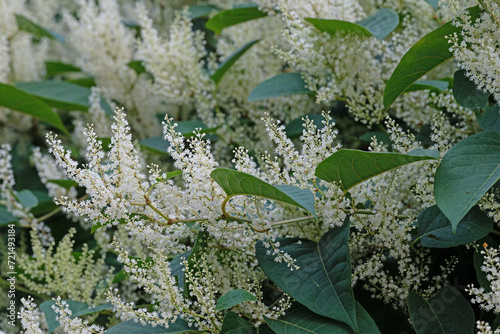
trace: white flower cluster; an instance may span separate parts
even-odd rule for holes
[[[489,246],[486,243],[483,245],[484,249],[480,251],[484,258],[483,264],[480,269],[485,273],[490,287],[488,291],[483,287],[476,287],[472,284],[468,286],[467,291],[474,296],[471,300],[472,303],[477,303],[483,309],[487,311],[491,311],[496,314],[500,313],[500,250]]]

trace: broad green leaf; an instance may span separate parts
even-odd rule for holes
[[[143,325],[133,320],[130,320],[120,323],[104,332],[106,334],[170,334],[193,333],[205,333],[205,331],[197,330],[188,324],[185,320],[179,318],[173,323],[169,324],[168,328],[161,326]]]
[[[219,65],[219,67],[210,77],[217,85],[224,75],[234,64],[240,57],[244,55],[246,51],[247,51],[255,44],[260,40],[256,39],[244,45],[227,58],[226,60]]]
[[[386,8],[382,8],[374,14],[356,23],[366,28],[373,36],[380,40],[382,40],[390,34],[399,24],[399,18],[398,14],[394,11],[390,9]]]
[[[64,188],[67,190],[71,188],[72,187],[78,187],[79,185],[76,181],[69,179],[49,179],[51,180],[47,180],[47,182],[55,184]]]
[[[304,239],[292,238],[276,238],[280,245],[280,251],[289,254],[299,268],[290,268],[286,262],[275,262],[275,253],[268,254],[268,250],[262,241],[258,241],[256,245],[256,255],[262,269],[269,278],[294,299],[315,313],[341,322],[350,326],[355,332],[359,332],[358,324],[356,318],[356,305],[351,285],[351,266],[348,246],[349,232],[349,223],[347,220],[342,226],[332,229],[324,235],[318,243]]]
[[[38,199],[32,191],[25,189],[23,189],[16,194],[17,197],[20,201],[24,208],[32,208],[37,206],[39,202],[38,203]]]
[[[466,71],[464,70],[459,70],[455,72],[454,76],[453,95],[458,104],[466,108],[474,109],[477,108],[484,108],[487,106],[488,102],[489,93],[486,93],[477,89],[475,84],[465,75]]]
[[[500,177],[500,134],[493,132],[481,132],[465,139],[461,141],[454,146],[446,153],[437,169],[435,176],[434,191],[437,205],[450,221],[454,232],[459,222],[466,214],[493,185],[497,182]]]
[[[39,82],[30,82],[16,83],[16,87],[39,98],[51,106],[61,109],[72,110],[87,111],[89,107],[89,96],[91,92],[89,88],[84,87],[67,82],[59,81],[43,81]]]
[[[452,287],[446,286],[441,290],[431,299],[427,301],[414,291],[411,291],[408,300],[408,309],[415,329],[417,334],[473,334],[475,319],[474,313],[469,302],[459,291]]]
[[[453,233],[451,223],[436,205],[426,209],[419,214],[417,223],[418,229],[418,234],[417,238],[421,240],[422,246],[433,248],[447,248],[462,245],[473,242],[486,236],[493,228],[493,221],[482,211],[477,207],[472,208],[459,223],[455,234]]]
[[[439,153],[434,150],[428,150],[418,149],[406,154],[394,153],[381,153],[347,149],[340,149],[329,157],[324,160],[317,166],[315,174],[317,177],[328,182],[341,182],[340,185],[345,192],[354,186],[366,180],[398,167],[414,162],[431,159],[435,160],[439,157]]]
[[[303,134],[304,126],[303,127],[304,122],[303,118],[307,116],[316,126],[318,130],[323,128],[325,126],[322,122],[324,119],[322,115],[318,114],[307,114],[307,115],[295,119],[291,121],[287,124],[285,128],[285,132],[288,138],[292,138],[301,136]]]
[[[146,72],[146,69],[143,64],[142,61],[138,60],[135,60],[128,63],[127,66],[131,68],[139,75]]]
[[[439,0],[425,0],[426,2],[434,8],[434,10],[437,10],[438,6]]]
[[[93,87],[97,85],[94,78],[92,77],[86,77],[84,78],[68,79],[65,81],[84,87],[89,88]]]
[[[228,292],[222,296],[217,300],[216,309],[218,311],[224,310],[232,307],[240,303],[247,301],[257,301],[257,299],[254,295],[247,291],[242,289],[236,289]]]
[[[45,37],[58,40],[61,42],[65,42],[64,37],[59,34],[41,26],[35,23],[24,16],[19,14],[15,14],[17,23],[19,29],[30,33],[36,37],[40,38]]]
[[[259,18],[267,16],[268,14],[258,9],[258,5],[254,4],[250,4],[248,5],[242,5],[231,9],[225,10],[220,11],[213,17],[206,22],[206,27],[211,30],[218,34],[220,34],[223,29],[227,27]]]
[[[313,93],[306,87],[306,83],[300,73],[282,73],[264,81],[257,85],[251,92],[247,100],[252,101],[275,97],[302,94],[308,94]]]
[[[277,333],[284,334],[352,334],[353,332],[349,326],[340,322],[318,315],[299,303],[295,303],[291,308],[286,311],[285,315],[275,320],[264,316],[264,319],[271,329]]]
[[[249,174],[225,168],[217,168],[211,172],[211,176],[226,193],[230,197],[238,195],[243,195],[258,196],[282,202],[296,206],[306,210],[315,215],[314,202],[314,195],[309,189],[303,189],[289,185],[282,185],[274,186]]]
[[[56,313],[51,307],[56,304],[54,300],[49,300],[40,304],[40,309],[45,315],[48,327],[48,334],[50,334],[60,325],[56,319]],[[81,312],[89,309],[90,307],[89,305],[79,302],[71,300],[65,300],[69,307],[73,314],[74,313]]]
[[[59,116],[44,102],[30,94],[27,93],[13,86],[0,83],[0,105],[10,109],[28,114],[48,123],[56,127],[67,135],[69,133],[63,124]]]
[[[236,313],[229,311],[224,317],[221,329],[219,334],[254,334],[256,329],[254,325],[237,315]]]
[[[189,15],[190,19],[192,20],[210,15],[213,11],[217,11],[219,8],[213,5],[193,5],[188,7]]]
[[[380,330],[378,329],[377,325],[374,320],[358,301],[356,301],[356,315],[359,328],[360,329],[360,333],[366,333],[381,334]]]
[[[84,310],[78,311],[79,312],[74,312],[71,317],[72,318],[89,315],[92,314],[97,313],[104,310],[109,309],[113,307],[113,305],[108,303],[109,304],[104,304]]]
[[[497,105],[491,107],[487,107],[484,109],[476,110],[477,121],[481,128],[487,131],[492,131],[500,134],[500,107]]]
[[[70,64],[68,64],[60,62],[51,61],[47,61],[46,63],[45,61],[46,69],[46,76],[49,77],[65,73],[72,72],[81,72],[81,69]]]
[[[434,91],[441,92],[448,88],[449,84],[447,81],[441,80],[423,80],[419,81],[415,81],[405,92],[417,91],[424,90],[429,90]]]
[[[164,139],[163,136],[155,136],[157,137],[152,137],[140,140],[139,143],[142,147],[154,153],[160,154],[163,155],[168,155],[167,150],[169,146],[169,142]]]
[[[452,22],[448,22],[425,36],[416,43],[402,58],[386,85],[384,92],[384,107],[389,108],[391,104],[417,80],[424,75],[453,56],[449,49],[449,44],[446,36],[459,32],[460,28],[453,26]],[[479,12],[478,7],[469,8],[472,20],[479,16]]]
[[[4,205],[0,205],[0,227],[3,227],[9,224],[11,224],[17,222],[17,218],[12,215],[6,208]]]

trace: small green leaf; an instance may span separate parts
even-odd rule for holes
[[[69,133],[62,122],[59,116],[44,102],[30,94],[13,86],[0,83],[0,105],[10,109],[28,114],[48,123],[56,127],[67,135]]]
[[[459,291],[452,287],[446,286],[436,294],[436,296],[427,301],[414,291],[411,291],[408,300],[408,308],[415,330],[419,334],[450,334],[454,333],[469,334],[473,334],[475,319],[474,313],[469,302]]]
[[[394,11],[390,9],[386,8],[382,8],[374,14],[363,20],[357,22],[357,24],[362,26],[366,28],[373,36],[380,40],[382,40],[390,34],[399,24],[399,18],[398,14]]]
[[[177,282],[179,287],[183,292],[185,288],[185,273],[184,268],[186,267],[182,264],[183,260],[189,258],[190,254],[191,254],[191,250],[190,250],[183,253],[179,254],[172,259],[170,263],[171,271],[171,275],[175,277],[177,277]]]
[[[175,127],[175,131],[180,133],[184,136],[189,137],[189,136],[193,136],[195,131],[199,131],[201,133],[210,133],[215,132],[218,127],[210,128],[204,124],[201,120],[189,120],[187,121],[176,121],[177,126]]]
[[[17,218],[12,215],[6,208],[4,205],[0,205],[0,227],[3,227],[9,224],[11,224],[17,222]]]
[[[208,240],[210,237],[208,233],[203,231],[199,231],[197,235],[195,243],[189,254],[189,255],[186,259],[188,268],[194,272],[198,272],[198,268],[196,266],[196,262],[197,262],[196,258],[199,257],[200,253],[206,252],[207,244]],[[189,287],[186,281],[184,281],[184,294],[186,298],[189,298]]]
[[[64,188],[67,190],[68,190],[72,187],[77,187],[79,186],[77,182],[69,179],[49,179],[51,180],[47,180],[47,182],[55,184]]]
[[[459,223],[456,233],[453,233],[451,223],[436,205],[426,209],[419,214],[417,223],[418,229],[418,234],[417,238],[421,239],[422,246],[426,247],[445,248],[453,247],[473,242],[486,236],[493,228],[493,222],[488,216],[477,207],[473,207]]]
[[[448,88],[449,84],[447,81],[441,80],[423,80],[419,81],[415,81],[405,92],[417,91],[424,90],[429,90],[439,92],[441,92]]]
[[[51,77],[57,75],[70,72],[81,72],[81,69],[70,64],[68,64],[60,62],[51,61],[47,61],[46,63],[45,61],[46,69],[46,75],[47,77]]]
[[[298,268],[290,268],[286,262],[275,262],[276,255],[272,253],[268,254],[268,249],[261,240],[256,243],[256,255],[262,269],[269,278],[294,299],[317,314],[348,324],[355,332],[359,332],[358,324],[356,318],[356,305],[351,285],[351,265],[348,247],[349,231],[349,224],[347,220],[342,226],[332,229],[324,235],[318,243],[304,239],[292,238],[276,238],[280,245],[280,251],[290,255]]]
[[[474,109],[477,108],[484,108],[487,106],[488,102],[489,93],[486,93],[477,89],[475,84],[465,75],[466,71],[464,70],[459,70],[455,72],[454,76],[453,95],[458,104],[466,108]]]
[[[176,170],[174,171],[168,172],[165,177],[160,177],[155,180],[159,182],[164,182],[169,179],[182,174],[182,170]]]
[[[164,155],[168,155],[167,150],[169,146],[169,142],[164,139],[163,136],[155,136],[157,137],[152,137],[140,140],[139,143],[142,147],[154,153]]]
[[[437,169],[435,176],[434,191],[437,205],[450,221],[455,232],[459,222],[466,214],[481,198],[500,178],[500,134],[485,131],[469,137],[461,141],[454,146],[446,153]]]
[[[255,326],[246,320],[237,315],[236,313],[229,311],[224,317],[221,329],[219,334],[255,334]]]
[[[282,73],[264,81],[257,85],[251,92],[247,100],[252,101],[275,97],[313,93],[306,86],[306,84],[300,73]]]
[[[72,319],[76,317],[84,316],[100,312],[101,311],[109,309],[113,307],[113,305],[108,303],[109,304],[104,304],[94,307],[76,312],[74,312],[71,316]]]
[[[287,124],[285,128],[285,132],[288,138],[300,137],[303,133],[304,128],[303,124],[305,123],[303,119],[307,116],[316,126],[318,130],[323,128],[325,126],[322,122],[324,119],[322,115],[318,114],[308,114],[301,117],[295,119],[291,121]]]
[[[219,65],[219,68],[209,77],[217,84],[218,84],[224,75],[234,64],[240,57],[244,55],[246,51],[247,51],[255,44],[260,40],[256,39],[246,44],[240,48],[227,58],[224,62]]]
[[[282,185],[274,186],[249,174],[225,168],[217,168],[211,172],[211,176],[226,193],[230,197],[238,195],[243,195],[258,196],[278,201],[297,206],[315,215],[314,202],[314,195],[309,189],[303,189],[289,185]]]
[[[219,8],[213,5],[193,5],[188,7],[189,15],[190,19],[192,20],[208,16],[209,15],[214,11],[217,11]]]
[[[435,11],[436,9],[437,11],[438,7],[439,0],[425,0],[426,2],[434,8]]]
[[[369,37],[373,36],[369,30],[363,26],[358,24],[346,21],[340,20],[325,19],[311,18],[304,19],[313,25],[313,26],[321,32],[326,32],[332,36],[338,33],[353,33]]]
[[[37,206],[39,202],[38,203],[38,199],[32,191],[25,189],[23,189],[16,194],[17,198],[19,199],[21,203],[24,208],[32,208]]]
[[[61,109],[87,111],[89,107],[89,97],[91,90],[87,88],[67,82],[59,81],[43,81],[39,82],[30,82],[16,83],[16,87],[39,98],[51,106]]]
[[[425,36],[414,45],[410,49],[402,58],[386,85],[384,92],[384,107],[389,108],[391,104],[417,80],[424,75],[453,56],[449,49],[449,45],[447,36],[460,32],[460,28],[454,26],[452,22],[448,22]],[[472,19],[479,17],[479,7],[468,8]]]
[[[127,66],[131,68],[139,75],[146,72],[146,69],[143,64],[142,61],[138,60],[135,60],[128,63]]]
[[[48,327],[48,334],[51,334],[55,329],[59,327],[59,323],[56,319],[56,314],[52,307],[56,302],[53,300],[49,300],[40,304],[40,309],[45,315]],[[87,310],[91,307],[86,304],[79,302],[71,300],[65,300],[73,314],[76,313]]]
[[[64,37],[59,34],[41,26],[35,23],[24,16],[19,14],[15,14],[17,23],[19,29],[30,33],[36,37],[40,38],[45,37],[58,40],[61,42],[65,41]]]
[[[361,141],[370,143],[372,141],[372,137],[375,137],[378,142],[381,142],[390,148],[392,146],[392,142],[390,138],[386,133],[378,131],[374,131],[376,132],[369,132],[362,135],[359,139]]]
[[[493,106],[484,108],[486,109],[476,110],[476,115],[478,124],[480,125],[482,129],[488,131],[492,131],[500,134],[500,109],[498,105]]]
[[[268,14],[258,9],[258,5],[254,4],[247,5],[243,5],[227,10],[223,10],[218,13],[213,17],[206,22],[206,27],[211,30],[218,34],[220,34],[223,29],[230,26],[267,16]]]
[[[114,275],[112,282],[112,284],[116,284],[123,281],[127,278],[128,274],[127,273],[124,269],[121,269],[119,272]]]
[[[93,87],[97,85],[94,78],[92,77],[84,77],[86,78],[67,79],[66,81],[70,83],[84,87],[89,88]]]
[[[188,324],[186,320],[178,318],[174,323],[170,323],[167,328],[161,326],[143,325],[133,320],[130,320],[120,323],[104,332],[104,334],[171,334],[194,333],[205,333],[205,331],[197,330]]]
[[[240,303],[247,301],[257,301],[257,299],[254,295],[247,291],[242,289],[236,289],[228,292],[222,296],[217,300],[216,309],[218,311],[224,310],[232,307]]]
[[[431,159],[435,160],[439,157],[439,153],[434,150],[428,150],[418,149],[406,154],[367,152],[358,150],[344,149],[340,149],[322,162],[317,166],[315,174],[317,177],[328,182],[341,182],[342,189],[346,192],[354,186],[366,180],[398,167],[414,162]]]

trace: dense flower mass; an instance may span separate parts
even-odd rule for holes
[[[499,238],[500,212],[498,185],[500,73],[500,5],[497,0],[466,1],[378,0],[202,0],[141,0],[0,0],[0,289],[0,333],[106,333],[110,328],[128,334],[144,331],[226,333],[238,330],[284,333],[290,324],[315,334],[319,323],[328,332],[380,333],[383,328],[424,334],[431,313],[453,333],[459,326],[482,333],[499,333],[494,316],[500,312]],[[449,305],[447,293],[453,293],[453,306],[460,305],[460,312]],[[387,318],[400,320],[398,324],[387,324]],[[446,312],[431,309],[439,303]]]

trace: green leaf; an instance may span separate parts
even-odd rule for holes
[[[374,131],[376,132],[370,132],[366,133],[359,137],[359,140],[365,142],[369,143],[372,141],[372,137],[375,137],[378,142],[382,142],[384,144],[388,147],[392,147],[392,142],[390,138],[386,133],[378,131]]]
[[[340,149],[329,157],[324,160],[317,166],[315,174],[317,177],[328,182],[341,182],[342,189],[346,192],[354,186],[366,180],[398,167],[414,162],[431,159],[435,160],[439,157],[439,153],[435,150],[428,150],[418,149],[406,154],[392,153],[385,153],[367,152],[358,150],[344,149]]]
[[[289,254],[298,268],[290,268],[286,262],[275,262],[275,253],[268,254],[268,249],[261,240],[256,243],[256,255],[262,269],[269,278],[293,298],[317,314],[345,323],[355,331],[359,332],[358,324],[356,318],[356,305],[351,285],[351,266],[348,246],[349,232],[349,224],[347,220],[342,226],[332,229],[324,235],[318,243],[304,239],[292,238],[277,238],[280,251]]]
[[[321,32],[326,32],[332,36],[338,33],[353,33],[369,37],[373,36],[369,30],[363,26],[358,24],[346,21],[340,20],[325,19],[311,18],[306,18],[304,19],[313,25],[313,26]]]
[[[81,72],[81,69],[70,64],[68,64],[60,62],[51,61],[47,61],[46,63],[45,61],[46,69],[46,75],[47,77],[51,77],[57,75],[70,72]]]
[[[155,180],[159,182],[164,182],[169,179],[182,174],[182,170],[177,170],[169,172],[164,176],[166,177],[160,177]]]
[[[90,88],[96,86],[96,83],[94,78],[92,77],[84,77],[86,78],[67,79],[66,81],[83,87]]]
[[[274,186],[249,174],[225,168],[217,168],[211,172],[211,176],[226,193],[230,197],[238,195],[243,195],[258,196],[282,202],[296,206],[308,211],[316,216],[314,206],[314,195],[309,189],[303,189],[289,185],[282,185]]]
[[[127,278],[128,274],[127,273],[124,269],[122,269],[114,275],[112,282],[112,284],[116,284],[123,281]]]
[[[424,90],[429,90],[439,92],[441,92],[448,88],[449,84],[447,81],[441,80],[423,80],[419,81],[415,81],[405,92],[417,91]]]
[[[500,134],[500,109],[498,105],[493,106],[484,108],[486,109],[476,110],[477,121],[481,128],[487,131],[493,131]]]
[[[474,313],[468,301],[459,291],[452,287],[446,286],[436,294],[436,296],[427,301],[414,291],[411,291],[408,300],[408,305],[410,316],[417,334],[449,334],[447,333],[473,334],[475,320]]]
[[[417,223],[418,229],[418,234],[417,238],[421,240],[422,246],[433,248],[447,248],[462,245],[473,242],[486,236],[493,228],[493,221],[482,211],[477,207],[473,207],[460,222],[455,234],[453,233],[451,223],[436,205],[426,209],[419,214]]]
[[[218,34],[220,34],[223,29],[227,27],[259,18],[267,16],[268,14],[258,9],[258,5],[254,4],[250,4],[248,5],[243,5],[227,10],[223,10],[218,13],[213,17],[206,22],[206,27],[211,30]]]
[[[65,41],[64,37],[59,34],[41,26],[35,23],[24,16],[19,14],[15,14],[17,23],[19,29],[30,33],[36,37],[40,38],[45,37],[58,40],[61,42]]]
[[[68,190],[72,187],[78,187],[79,185],[77,182],[69,179],[49,179],[51,180],[47,180],[47,182],[55,184],[64,188],[67,190]]]
[[[189,15],[190,19],[192,20],[196,19],[210,15],[213,11],[217,11],[219,8],[213,5],[193,5],[188,7]]]
[[[306,87],[306,83],[300,73],[282,73],[264,81],[257,85],[251,92],[247,100],[252,101],[275,97],[313,93]]]
[[[72,319],[77,317],[84,316],[100,312],[101,311],[112,308],[113,306],[114,305],[107,303],[109,304],[104,304],[94,307],[76,312],[73,313],[71,317]]]
[[[417,80],[424,75],[453,56],[449,49],[449,44],[446,36],[459,32],[460,28],[453,26],[452,22],[448,22],[425,36],[416,43],[402,58],[386,85],[384,92],[384,107],[389,108],[391,104]],[[479,17],[479,9],[477,6],[469,9],[472,19]]]
[[[71,110],[87,111],[89,107],[89,96],[92,91],[88,88],[67,82],[59,81],[42,81],[40,82],[30,82],[16,83],[16,87],[41,99],[49,105],[60,109]]]
[[[260,41],[256,39],[246,44],[240,48],[227,58],[224,62],[219,65],[219,68],[209,77],[217,84],[218,84],[224,75],[234,64],[240,57],[244,55],[246,51],[250,49],[253,45]]]
[[[120,323],[104,332],[106,334],[170,334],[193,333],[206,333],[203,331],[197,330],[188,324],[185,320],[179,318],[173,323],[169,324],[168,328],[163,327],[161,326],[143,325],[133,320],[130,320]]]
[[[477,89],[475,84],[465,75],[466,71],[464,70],[459,70],[454,73],[453,95],[458,104],[466,108],[474,109],[477,108],[485,108],[488,103],[488,98],[490,94],[481,91]]]
[[[140,140],[139,143],[142,147],[154,153],[164,155],[168,155],[167,150],[169,146],[169,142],[164,139],[163,136],[155,136],[157,137],[152,137]]]
[[[0,83],[0,105],[16,111],[28,114],[54,126],[66,134],[70,134],[69,133],[63,124],[59,116],[44,102],[30,94],[27,93],[13,86]]]
[[[365,19],[357,22],[357,24],[362,26],[366,28],[373,36],[380,40],[382,40],[390,34],[399,24],[399,18],[398,14],[394,11],[390,9],[386,8],[382,8],[374,14]]]
[[[437,205],[450,221],[455,232],[459,222],[466,214],[493,185],[497,182],[500,177],[500,134],[493,132],[481,132],[465,139],[461,141],[454,146],[446,153],[437,169],[435,176],[434,191]]]
[[[17,218],[12,215],[7,209],[4,205],[0,205],[0,227],[3,227],[9,224],[11,224],[17,222]]]
[[[236,289],[228,292],[222,296],[217,300],[216,309],[218,311],[224,310],[232,307],[240,303],[247,301],[257,301],[257,299],[254,295],[247,291],[242,289]]]
[[[139,75],[146,72],[146,69],[143,64],[142,61],[138,60],[135,60],[128,63],[127,66],[131,68]]]
[[[300,137],[303,133],[304,128],[303,124],[305,123],[303,119],[307,116],[316,126],[318,130],[323,128],[325,126],[322,122],[324,119],[322,115],[318,114],[308,114],[301,117],[295,119],[291,121],[287,124],[285,128],[285,132],[288,138]]]
[[[190,250],[183,253],[179,254],[172,259],[170,263],[171,271],[171,275],[177,278],[178,287],[184,291],[185,287],[185,273],[184,268],[186,267],[182,264],[183,260],[189,258],[190,254],[191,254],[191,250]]]
[[[39,202],[38,203],[38,199],[32,191],[25,189],[23,189],[16,194],[17,198],[19,199],[21,203],[24,208],[32,208],[37,206]]]
[[[473,263],[478,281],[481,287],[484,288],[485,292],[492,292],[491,286],[491,282],[487,278],[488,274],[481,269],[484,265],[485,259],[485,255],[481,253],[486,243],[486,247],[492,247],[498,250],[498,244],[491,236],[487,236],[477,243],[481,246],[474,251],[473,258]]]
[[[40,309],[45,315],[48,327],[48,334],[50,334],[60,325],[56,319],[56,313],[51,307],[56,304],[54,300],[49,300],[40,304]],[[81,312],[89,309],[90,307],[89,305],[79,302],[71,300],[65,300],[69,307],[73,314],[74,313]]]
[[[221,329],[219,334],[254,334],[255,330],[255,326],[246,320],[237,315],[236,313],[229,311],[224,317]]]
[[[208,233],[203,231],[199,231],[197,235],[195,243],[189,254],[189,255],[186,259],[188,268],[196,273],[198,270],[196,267],[196,262],[197,262],[196,258],[199,257],[200,253],[203,253],[207,247],[207,242],[210,237]],[[186,298],[189,298],[189,287],[186,281],[184,279],[184,294]]]
[[[434,10],[437,10],[438,6],[439,0],[425,0],[426,2],[434,8]]]
[[[356,301],[356,313],[358,324],[360,331],[360,333],[368,333],[379,334],[381,333],[377,326],[377,325],[374,320],[358,301]]]
[[[177,126],[175,127],[175,131],[180,133],[184,136],[189,137],[194,135],[194,131],[198,131],[201,133],[211,133],[216,131],[219,127],[209,128],[200,120],[189,120],[187,121],[176,121]]]

